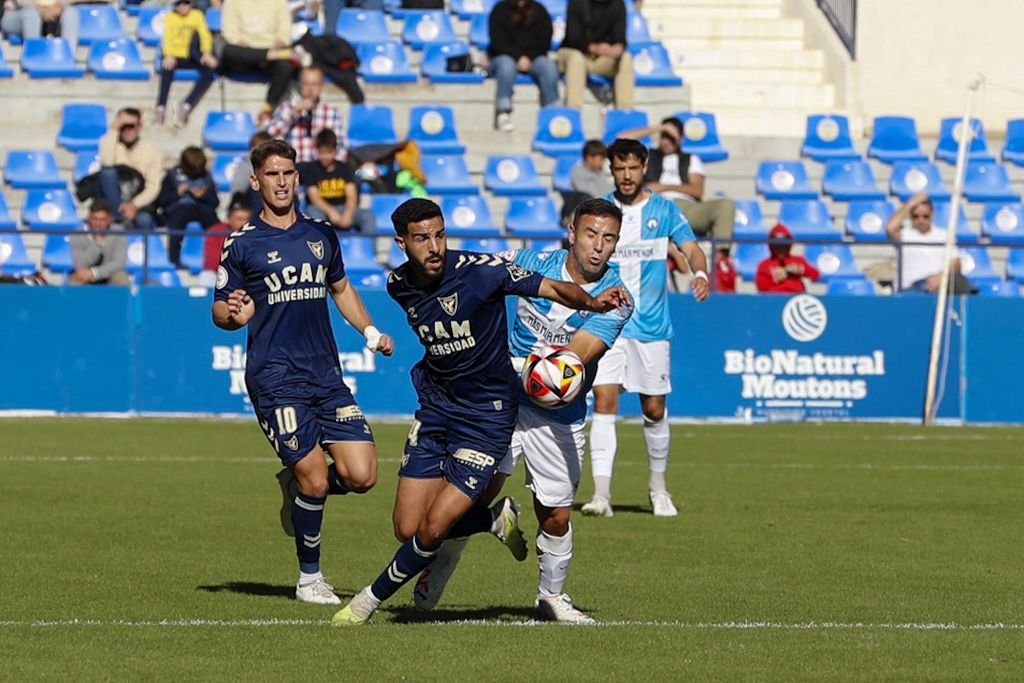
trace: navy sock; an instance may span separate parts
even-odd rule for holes
[[[425,549],[425,544],[414,535],[400,547],[386,570],[380,574],[370,587],[374,596],[383,601],[390,597],[411,579],[416,576],[432,562],[439,548]]]
[[[334,465],[328,465],[328,495],[343,495],[352,491],[338,472]]]
[[[295,540],[300,569],[303,573],[312,574],[320,571],[320,559],[321,529],[326,498],[307,495],[299,491],[295,499],[295,503],[292,508],[291,517],[295,532]]]
[[[489,531],[493,523],[493,520],[490,509],[481,505],[474,505],[462,518],[455,523],[448,534],[448,538],[464,538],[474,534]]]

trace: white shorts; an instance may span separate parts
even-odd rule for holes
[[[651,341],[647,342],[620,337],[600,360],[593,385],[621,385],[626,392],[633,392],[653,396],[663,396],[671,393],[670,370],[670,344],[668,340]]]
[[[520,408],[510,447],[510,457],[504,459],[498,471],[509,475],[521,459],[526,461],[526,486],[532,490],[536,499],[545,507],[570,507],[574,500],[581,476],[586,440],[583,423],[565,424],[550,420],[542,408],[535,408],[524,403]]]

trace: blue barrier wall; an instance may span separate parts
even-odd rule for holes
[[[930,297],[827,297],[719,296],[699,305],[690,296],[673,295],[670,304],[677,333],[673,343],[671,416],[758,419],[819,418],[823,419],[920,418],[934,302]],[[0,287],[0,410],[34,409],[62,412],[251,413],[243,382],[245,331],[223,332],[210,323],[210,294],[202,290],[143,288],[133,295],[125,288]],[[956,322],[952,325],[940,417],[981,422],[1024,422],[1024,368],[1014,358],[1024,327],[1024,300],[973,298],[956,302]],[[365,352],[361,339],[334,311],[334,321],[343,367],[365,412],[376,415],[412,413],[417,403],[407,374],[422,353],[400,310],[382,290],[362,292],[378,326],[396,337],[396,354],[388,359]],[[638,401],[628,397],[622,401],[624,414],[638,415]]]

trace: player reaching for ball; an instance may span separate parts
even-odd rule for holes
[[[584,380],[577,393],[564,408],[551,409],[522,400],[511,444],[511,456],[503,461],[495,485],[497,489],[519,460],[525,460],[527,486],[532,490],[538,527],[536,542],[540,579],[535,605],[538,619],[579,624],[595,623],[593,619],[573,606],[564,590],[573,549],[573,530],[569,518],[581,475],[585,446],[586,393],[594,377],[599,359],[614,344],[630,316],[629,309],[616,309],[598,314],[577,311],[541,298],[527,295],[520,298],[510,341],[511,356],[521,364],[531,354],[546,355],[548,345],[568,347],[585,365]],[[570,249],[540,252],[523,248],[507,255],[517,265],[555,279],[575,282],[588,292],[623,286],[617,272],[607,266],[619,240],[622,212],[612,203],[603,199],[590,199],[578,205],[569,228]],[[438,601],[468,539],[447,540],[437,558],[417,582],[414,596],[417,607],[430,610]],[[555,352],[554,364],[565,365],[563,353]],[[576,374],[570,359],[566,374]]]

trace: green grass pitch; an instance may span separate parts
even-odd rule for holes
[[[1020,681],[1024,670],[1024,430],[876,425],[674,426],[669,481],[682,513],[675,519],[653,519],[646,496],[646,458],[640,426],[623,424],[613,492],[617,515],[611,519],[575,518],[576,552],[567,589],[577,604],[605,624],[589,628],[529,624],[537,573],[535,557],[517,564],[493,537],[474,538],[436,613],[415,613],[407,586],[364,628],[340,630],[328,626],[334,608],[299,604],[290,598],[296,573],[293,544],[278,528],[277,462],[254,422],[178,420],[5,419],[0,426],[0,680],[237,680],[759,681]],[[406,425],[377,424],[381,479],[372,493],[329,500],[324,530],[323,569],[344,599],[371,581],[396,549],[389,519]],[[505,489],[522,501],[530,545],[536,527],[520,470]],[[587,468],[579,499],[592,492]]]

